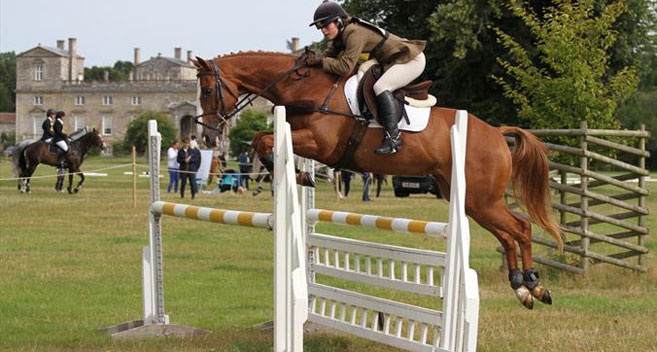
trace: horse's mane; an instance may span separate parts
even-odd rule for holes
[[[215,57],[217,59],[227,59],[246,56],[261,56],[282,57],[295,58],[299,56],[295,54],[276,52],[264,51],[240,51],[236,53],[233,52]]]

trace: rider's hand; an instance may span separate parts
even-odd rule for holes
[[[321,66],[323,57],[321,56],[323,55],[314,51],[310,51],[308,52],[307,65],[310,66]]]

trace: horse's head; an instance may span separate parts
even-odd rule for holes
[[[215,60],[206,61],[199,57],[191,60],[197,69],[197,76],[200,82],[200,94],[199,99],[203,114],[197,117],[202,117],[203,133],[203,139],[205,143],[211,146],[216,146],[217,140],[223,130],[225,122],[232,116],[231,113],[233,111],[238,100],[238,89],[237,84],[231,81],[230,76],[220,70]]]
[[[106,150],[106,145],[99,130],[95,129],[94,127],[90,133],[91,135],[91,145],[97,147],[101,148],[102,150]]]

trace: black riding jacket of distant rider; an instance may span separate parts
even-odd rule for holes
[[[42,126],[43,132],[43,136],[41,137],[41,141],[45,141],[54,137],[54,133],[53,124],[49,118],[46,118],[43,123]]]
[[[64,141],[66,141],[68,137],[63,131],[63,121],[60,119],[56,119],[53,127],[54,131],[53,142]]]

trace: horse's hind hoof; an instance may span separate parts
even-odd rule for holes
[[[523,305],[524,306],[529,309],[533,309],[533,297],[529,290],[524,286],[522,286],[515,290],[516,295],[518,299]]]
[[[77,188],[76,189],[75,187],[74,192],[76,195],[79,191],[79,189]]]
[[[73,192],[71,188],[67,188],[68,194],[73,194]]]
[[[551,305],[552,301],[551,294],[549,290],[540,286],[538,286],[531,290],[531,295],[535,297],[539,300],[545,304]]]
[[[315,182],[309,172],[299,172],[297,176],[297,184],[303,186],[315,188]]]

